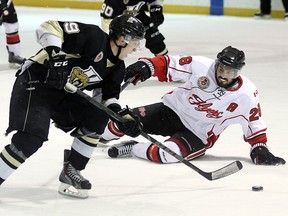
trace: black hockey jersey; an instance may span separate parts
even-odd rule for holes
[[[94,25],[75,22],[47,21],[42,24],[41,28],[48,32],[57,36],[62,39],[63,43],[62,44],[61,50],[66,53],[66,58],[68,59],[69,77],[68,81],[80,89],[91,90],[97,88],[102,88],[102,99],[106,100],[110,98],[119,98],[120,88],[125,72],[125,66],[124,62],[113,55],[110,45],[110,41],[108,35],[101,30],[98,26]],[[47,57],[46,51],[42,50],[30,59],[35,62],[42,64]]]

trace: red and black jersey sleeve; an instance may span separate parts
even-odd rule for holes
[[[165,57],[163,56],[156,56],[156,57],[149,59],[153,64],[155,69],[154,75],[153,76],[158,78],[158,80],[162,82],[166,82],[167,80],[167,62]]]

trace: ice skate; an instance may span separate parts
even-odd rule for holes
[[[265,14],[261,12],[256,12],[254,15],[255,18],[258,19],[262,18],[263,19],[271,19],[271,15],[269,14]]]
[[[112,146],[108,149],[108,153],[109,157],[113,158],[126,157],[130,157],[133,155],[131,154],[133,146],[139,142],[132,140],[129,141],[125,141],[120,143],[121,144],[116,144]]]
[[[78,198],[82,198],[84,199],[88,197],[88,192],[92,187],[91,183],[80,174],[80,171],[75,169],[68,160],[68,157],[70,153],[70,150],[64,150],[64,160],[63,169],[59,177],[61,184],[59,187],[58,192],[61,194]]]
[[[17,56],[12,52],[9,51],[7,47],[8,53],[8,58],[9,66],[10,68],[19,69],[21,65],[25,62],[26,59],[19,56]]]

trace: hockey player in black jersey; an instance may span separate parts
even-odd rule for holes
[[[158,29],[159,25],[163,24],[164,20],[163,9],[163,0],[143,0],[145,1],[137,0],[125,0],[121,1],[117,0],[104,0],[100,13],[102,25],[102,29],[106,32],[108,32],[110,21],[115,17],[119,15],[124,13],[133,15],[141,21],[145,26],[146,32],[145,36],[146,42],[145,46],[155,55],[164,55],[168,53],[168,51],[164,42],[165,38]],[[146,14],[149,10],[149,16]]]
[[[22,164],[42,146],[43,142],[48,140],[50,120],[54,121],[60,129],[66,132],[73,130],[74,139],[70,150],[64,150],[64,165],[59,178],[61,184],[58,191],[62,194],[83,198],[88,197],[88,192],[92,186],[90,182],[81,175],[80,171],[84,169],[90,158],[97,143],[110,117],[105,112],[97,108],[76,94],[69,93],[65,86],[68,81],[81,90],[94,90],[98,93],[97,99],[115,112],[121,113],[121,107],[118,101],[125,70],[124,59],[131,53],[137,50],[140,40],[144,38],[145,31],[142,22],[130,15],[119,15],[111,21],[109,35],[102,31],[98,26],[76,22],[45,21],[36,31],[37,39],[43,48],[35,55],[29,58],[18,72],[13,88],[10,104],[9,126],[6,133],[16,131],[8,145],[0,152],[0,185]],[[118,126],[130,136],[136,136],[140,131],[137,120],[130,117],[124,125],[119,122]],[[74,187],[77,191],[69,190],[70,186]]]

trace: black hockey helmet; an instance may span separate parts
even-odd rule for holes
[[[229,46],[225,48],[221,51],[221,52],[217,54],[217,61],[222,64],[229,67],[236,69],[241,70],[242,68],[245,64],[245,56],[244,52],[232,47],[233,46]]]
[[[144,26],[140,20],[131,15],[127,14],[123,14],[114,18],[111,22],[109,26],[109,35],[111,39],[116,40],[120,37],[122,36],[126,39],[125,40],[129,42],[130,40],[134,38],[139,40],[143,39],[145,34],[145,30]]]

